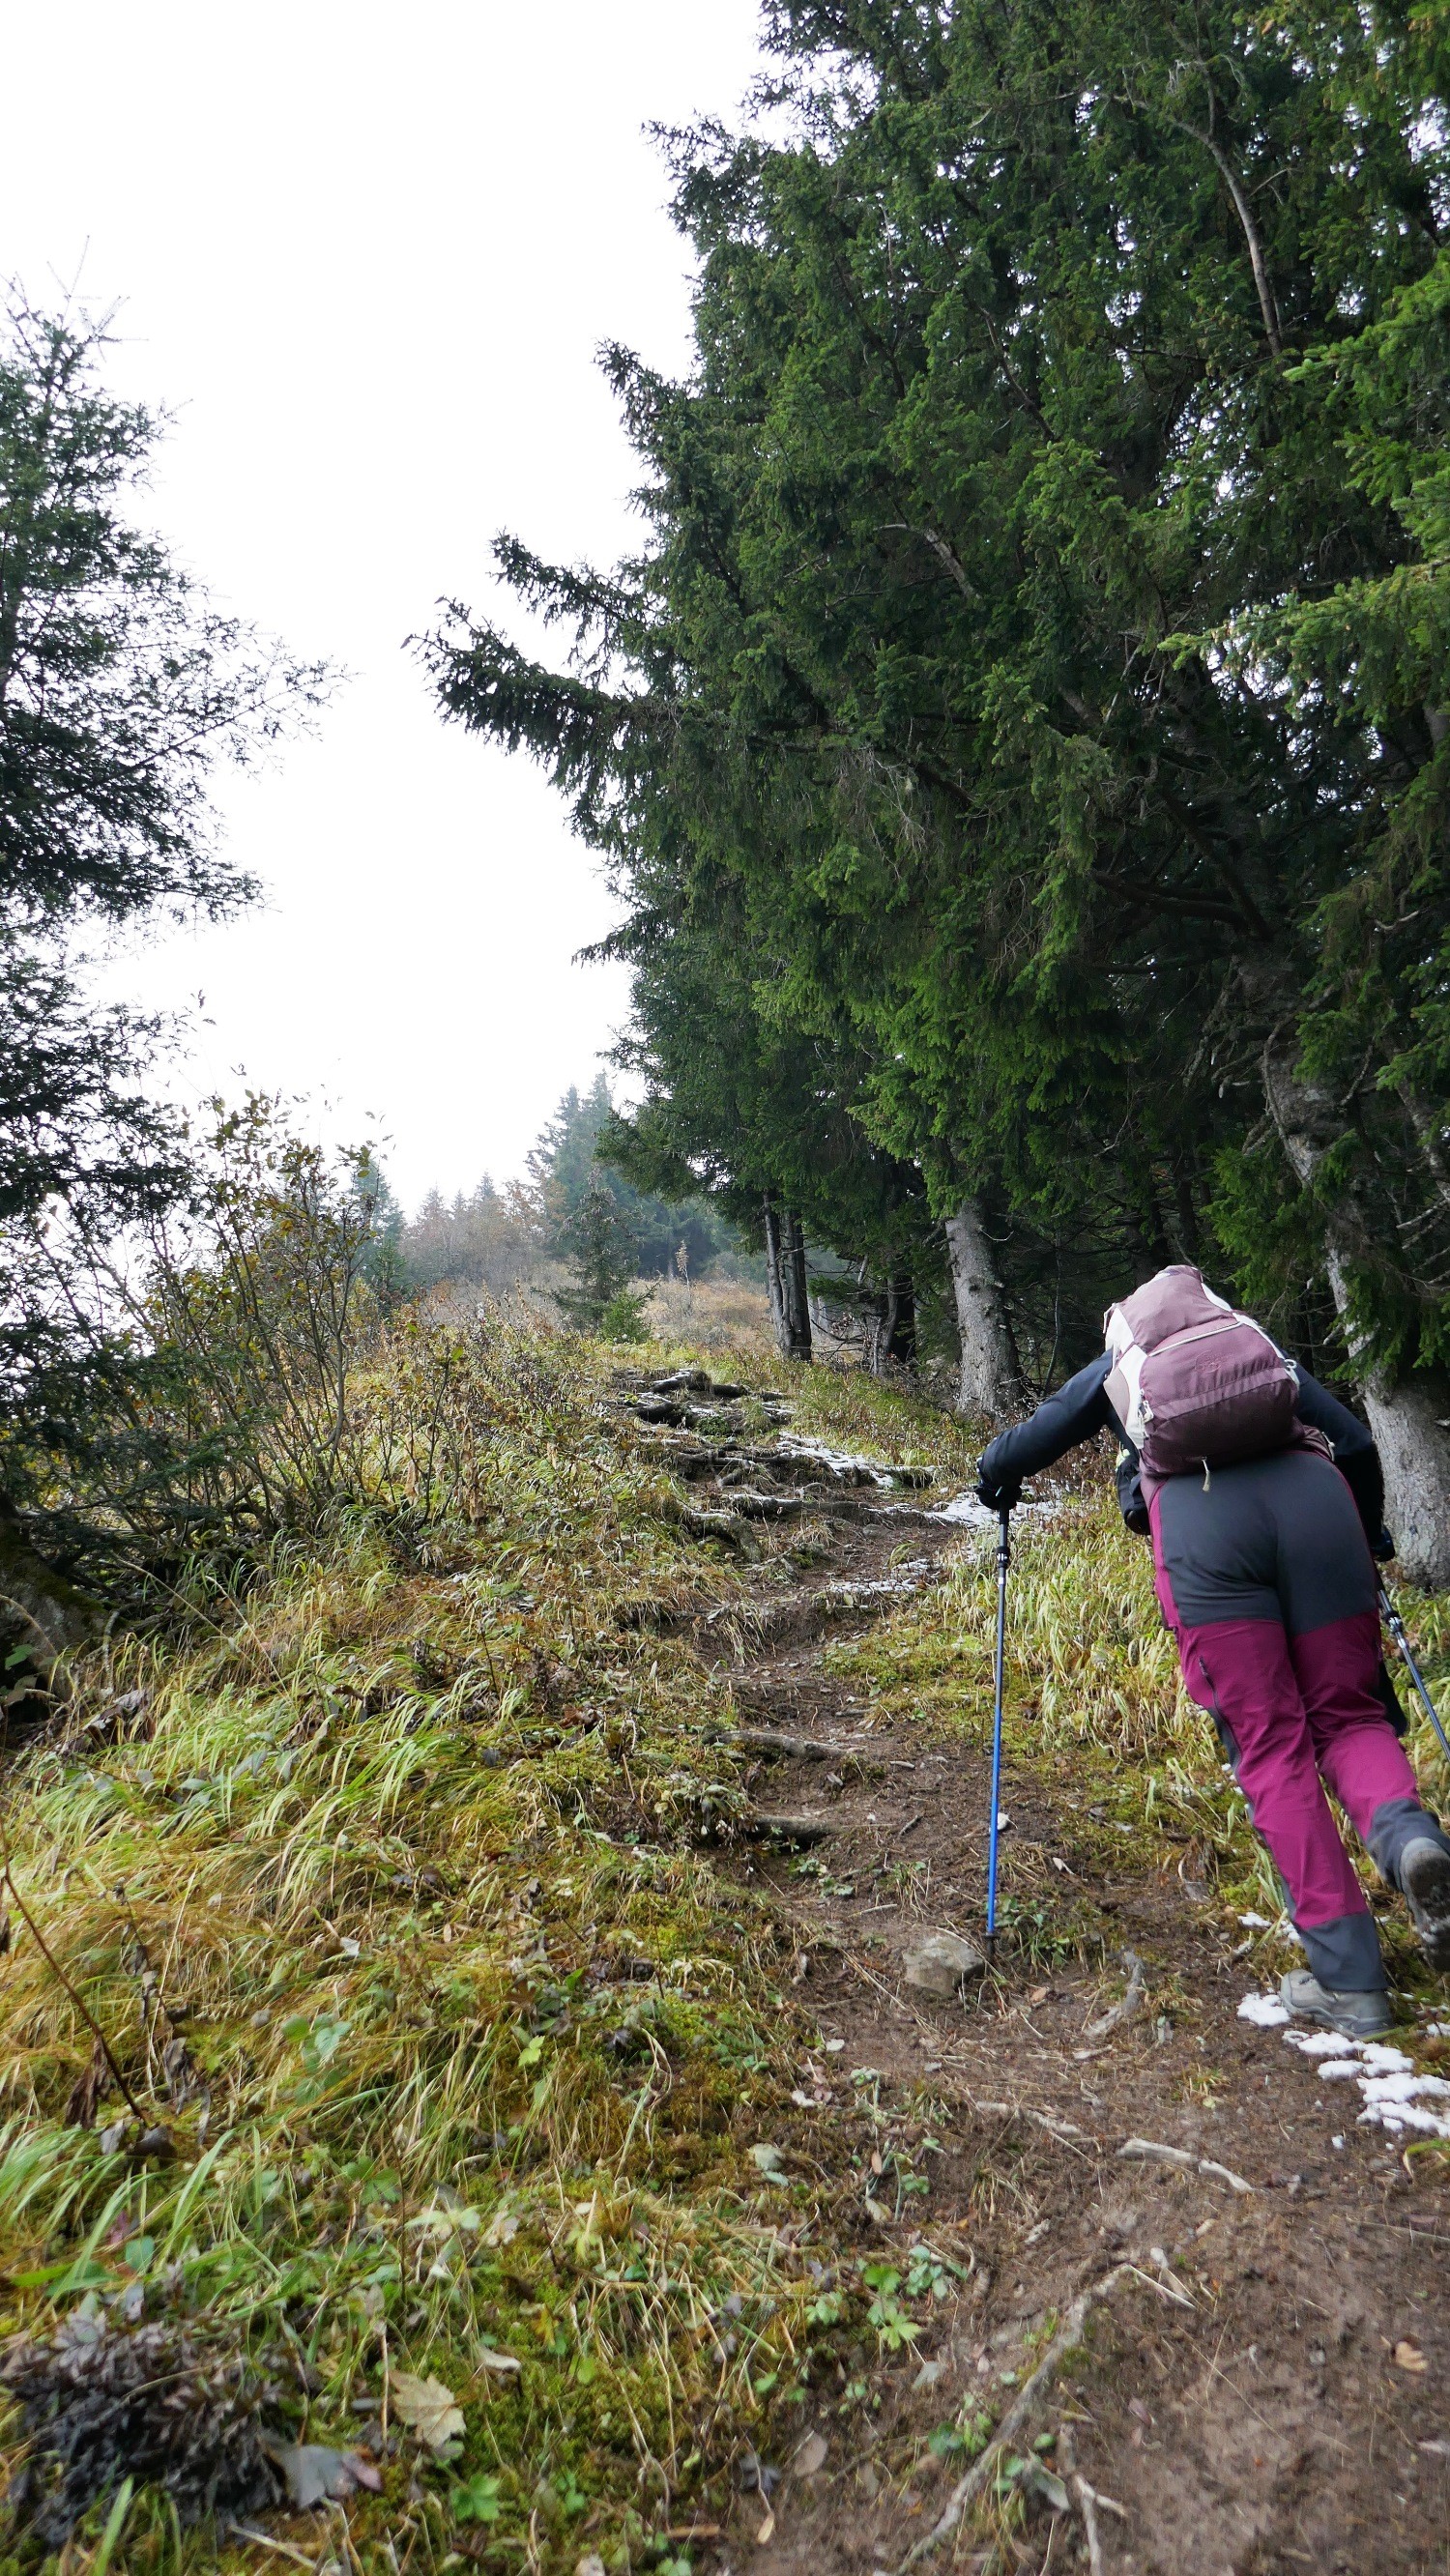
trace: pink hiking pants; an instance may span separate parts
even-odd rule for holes
[[[1310,1966],[1325,1986],[1368,1991],[1385,1983],[1375,1926],[1324,1791],[1330,1790],[1391,1884],[1406,1841],[1427,1833],[1443,1843],[1438,1824],[1421,1809],[1413,1771],[1388,1718],[1380,1687],[1380,1639],[1375,1569],[1349,1488],[1329,1460],[1309,1451],[1290,1450],[1214,1473],[1207,1488],[1198,1473],[1170,1479],[1154,1496],[1150,1508],[1159,1603],[1177,1642],[1186,1688],[1213,1717],[1255,1823],[1281,1875]]]

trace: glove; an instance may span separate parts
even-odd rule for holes
[[[1386,1526],[1382,1526],[1373,1550],[1376,1560],[1382,1563],[1393,1559],[1396,1554],[1396,1541]]]
[[[999,1483],[983,1469],[976,1487],[977,1497],[988,1510],[998,1513],[1015,1509],[1021,1498],[1021,1482]]]

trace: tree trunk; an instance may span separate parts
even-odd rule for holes
[[[1397,1563],[1407,1578],[1434,1590],[1450,1585],[1450,1386],[1440,1373],[1420,1372],[1398,1381],[1366,1353],[1350,1319],[1350,1266],[1365,1246],[1365,1227],[1350,1191],[1325,1209],[1325,1248],[1329,1283],[1344,1331],[1356,1384],[1384,1468],[1388,1524],[1397,1542]],[[1323,1156],[1344,1132],[1343,1114],[1333,1097],[1297,1072],[1295,1041],[1275,1031],[1264,1050],[1263,1071],[1266,1101],[1290,1165],[1303,1188],[1311,1188]]]
[[[805,1242],[800,1215],[787,1210],[781,1235],[780,1254],[780,1274],[784,1330],[781,1336],[781,1348],[786,1357],[811,1362],[813,1352]]]
[[[890,1365],[913,1368],[916,1357],[916,1322],[914,1286],[910,1273],[893,1265],[890,1270],[881,1312],[873,1321],[870,1339],[871,1366],[873,1373],[883,1374]]]
[[[812,1335],[804,1237],[799,1214],[788,1210],[783,1217],[769,1196],[764,1200],[764,1227],[768,1298],[773,1332],[783,1357],[811,1361]]]
[[[962,1413],[996,1420],[1021,1409],[1024,1393],[1001,1286],[977,1202],[968,1199],[946,1223],[946,1232],[961,1350],[958,1408]]]
[[[781,1256],[781,1231],[779,1214],[772,1200],[767,1196],[764,1202],[764,1244],[767,1278],[767,1291],[772,1329],[783,1356],[788,1352]]]

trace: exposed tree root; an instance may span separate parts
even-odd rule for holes
[[[1161,2287],[1131,2263],[1122,2263],[1081,2293],[1068,2310],[1064,2323],[999,2425],[989,2445],[958,2482],[937,2522],[911,2549],[897,2571],[897,2576],[905,2576],[951,2536],[986,2488],[1000,2456],[1025,2428],[1039,2399],[1052,2380],[1063,2360],[1081,2341],[1088,2314],[1119,2286],[1132,2281],[1156,2288]]]

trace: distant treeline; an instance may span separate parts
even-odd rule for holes
[[[743,1257],[737,1232],[716,1208],[698,1199],[672,1203],[636,1188],[624,1175],[599,1162],[596,1149],[614,1119],[609,1080],[602,1073],[585,1094],[570,1086],[527,1158],[524,1177],[499,1186],[486,1174],[471,1194],[457,1193],[450,1202],[432,1190],[410,1221],[389,1201],[380,1211],[378,1244],[399,1293],[413,1294],[449,1283],[477,1286],[497,1295],[543,1274],[551,1265],[578,1263],[578,1221],[591,1197],[606,1196],[619,1280],[667,1276],[704,1277],[722,1264],[735,1269]]]
[[[820,1245],[856,1266],[888,1346],[907,1356],[922,1288],[949,1288],[960,1333],[963,1405],[1008,1412],[1099,1345],[1103,1304],[1163,1261],[1195,1259],[1269,1317],[1296,1352],[1351,1383],[1381,1437],[1405,1564],[1450,1582],[1450,215],[1450,20],[1443,11],[1299,0],[1263,11],[1147,0],[770,0],[761,119],[737,134],[710,123],[671,138],[676,217],[697,262],[694,365],[673,383],[619,347],[605,361],[640,463],[646,539],[612,570],[560,569],[501,537],[497,563],[523,605],[574,638],[561,668],[457,608],[427,648],[445,714],[543,761],[625,905],[608,950],[633,966],[641,1104],[603,1142],[638,1189],[707,1193],[766,1250],[783,1343],[808,1353],[807,1258]]]

